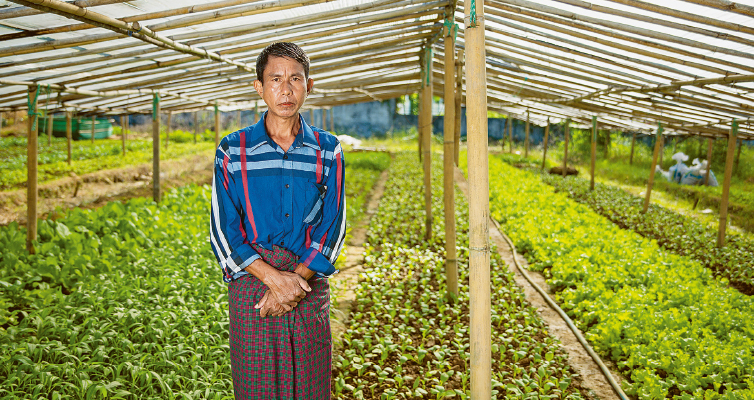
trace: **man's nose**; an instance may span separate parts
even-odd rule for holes
[[[282,94],[288,95],[292,94],[293,90],[293,86],[291,82],[288,80],[287,80],[283,83],[282,88]]]

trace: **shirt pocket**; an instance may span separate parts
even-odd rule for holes
[[[325,198],[327,190],[327,186],[316,183],[309,182],[307,184],[306,191],[308,202],[305,208],[304,218],[303,223],[311,225],[317,225],[322,221],[323,215],[324,198]]]

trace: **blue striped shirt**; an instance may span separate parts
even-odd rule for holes
[[[318,274],[326,277],[336,272],[333,265],[344,243],[346,220],[344,159],[341,145],[333,135],[325,131],[308,125],[300,115],[301,128],[287,153],[269,137],[264,126],[265,113],[258,123],[230,134],[222,139],[216,151],[212,191],[210,238],[211,246],[221,267],[224,281],[229,282],[247,274],[244,268],[260,257],[250,244],[256,244],[270,250],[274,244],[288,249],[299,257],[299,261]]]

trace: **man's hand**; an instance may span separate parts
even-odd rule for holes
[[[311,289],[306,280],[296,273],[284,271],[269,272],[262,281],[269,289],[269,295],[273,297],[279,304],[293,308],[302,300]]]
[[[280,316],[284,315],[292,310],[296,305],[291,306],[278,303],[276,299],[271,295],[271,291],[269,289],[260,301],[255,307],[255,308],[260,310],[260,316],[264,318],[264,317],[269,316]]]

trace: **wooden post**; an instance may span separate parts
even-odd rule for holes
[[[95,130],[96,124],[96,115],[93,115],[91,118],[91,142],[92,144],[95,143],[95,138],[96,128]]]
[[[591,161],[591,175],[590,190],[594,191],[595,181],[595,176],[596,152],[597,130],[597,117],[593,115],[592,122],[592,126]]]
[[[738,140],[737,143],[738,147],[735,161],[734,172],[737,173],[738,171],[738,167],[740,163],[741,148],[743,147],[743,142],[742,140]]]
[[[27,141],[27,230],[26,247],[30,254],[35,254],[33,242],[37,239],[37,218],[38,178],[38,117],[37,110],[39,89],[37,85],[29,85],[28,92],[28,101],[29,107],[28,112],[29,116],[28,120]]]
[[[330,132],[334,134],[335,129],[334,114],[334,109],[332,108],[330,108],[330,116],[329,114],[330,121],[330,125],[331,127]]]
[[[120,118],[121,133],[122,143],[122,155],[126,155],[126,139],[125,116],[121,115]]]
[[[456,63],[456,81],[455,104],[455,126],[454,124],[455,146],[454,152],[455,160],[455,166],[459,165],[460,144],[461,130],[462,105],[463,93],[463,64],[464,50],[459,48]]]
[[[215,148],[219,147],[220,135],[220,115],[219,113],[217,101],[216,101],[214,105],[214,109],[215,131]]]
[[[543,153],[542,167],[541,168],[544,172],[544,170],[546,166],[546,157],[548,146],[549,131],[550,127],[549,118],[548,116],[545,129],[545,133],[543,143],[544,148]]]
[[[705,175],[704,185],[707,186],[709,185],[709,177],[712,164],[713,139],[714,138],[708,138],[708,144],[707,159],[706,157],[707,163],[707,169]]]
[[[470,275],[469,279],[470,293],[470,350],[471,400],[487,400],[491,398],[491,352],[490,291],[489,198],[488,163],[488,146],[486,64],[485,57],[484,5],[482,1],[465,1],[465,34],[467,54],[467,98],[469,202],[469,255]]]
[[[734,118],[728,139],[728,147],[726,157],[725,171],[720,209],[719,230],[718,229],[717,247],[722,248],[725,244],[726,230],[727,226],[728,206],[729,193],[733,169],[734,155],[737,140],[738,128],[738,123]]]
[[[444,92],[444,107],[443,136],[444,147],[443,151],[444,181],[444,207],[445,229],[445,242],[446,258],[445,262],[446,286],[451,299],[455,299],[458,294],[458,280],[456,246],[454,188],[455,136],[454,132],[455,116],[455,35],[454,28],[446,26],[444,41],[444,65],[445,69]],[[454,11],[451,6],[446,6],[446,18],[452,18]]]
[[[47,122],[46,127],[48,139],[48,146],[51,146],[52,139],[53,125],[53,114],[48,114],[47,117]]]
[[[419,116],[418,114],[417,127],[417,140],[418,158],[419,162],[422,162],[423,158],[422,150],[423,142],[422,116],[423,114],[423,102],[421,99],[421,93],[422,89],[420,89],[419,94],[420,100],[419,98],[418,110]],[[422,56],[419,58],[423,57],[424,51],[421,52]],[[421,60],[419,64],[422,64]]]
[[[419,118],[422,145],[421,149],[424,174],[425,214],[425,239],[430,240],[432,233],[433,218],[431,206],[432,202],[431,173],[431,146],[432,124],[432,52],[431,48],[428,44],[423,50],[422,77],[422,87],[420,95],[421,111]]]
[[[631,147],[630,154],[630,165],[634,164],[633,163],[634,150],[636,138],[636,132],[633,132],[632,135]]]
[[[663,138],[662,132],[663,132],[662,124],[658,122],[658,127],[656,136],[655,141],[655,146],[654,150],[652,163],[648,183],[648,185],[645,197],[643,209],[643,213],[647,213],[650,201],[652,188],[654,183],[655,171],[657,164],[660,151],[661,151]]]
[[[198,115],[199,111],[195,111],[193,116],[194,118],[194,144],[198,143],[197,142],[197,139],[199,127],[198,120]]]
[[[567,175],[568,155],[568,148],[570,124],[570,118],[566,120],[564,132],[564,150],[563,165],[562,176],[564,179]]]
[[[160,140],[160,98],[158,94],[154,92],[153,99],[153,167],[153,198],[156,203],[159,203],[161,199],[160,178],[160,148],[159,144]]]
[[[525,145],[524,158],[528,158],[529,145],[530,129],[530,114],[528,110],[527,111],[527,117],[525,129]]]
[[[66,128],[67,150],[67,159],[68,165],[72,165],[72,117],[71,112],[67,111],[65,114],[66,122]]]
[[[165,147],[166,151],[168,149],[169,141],[169,136],[172,126],[172,111],[168,111],[167,117],[166,132],[166,140]]]

